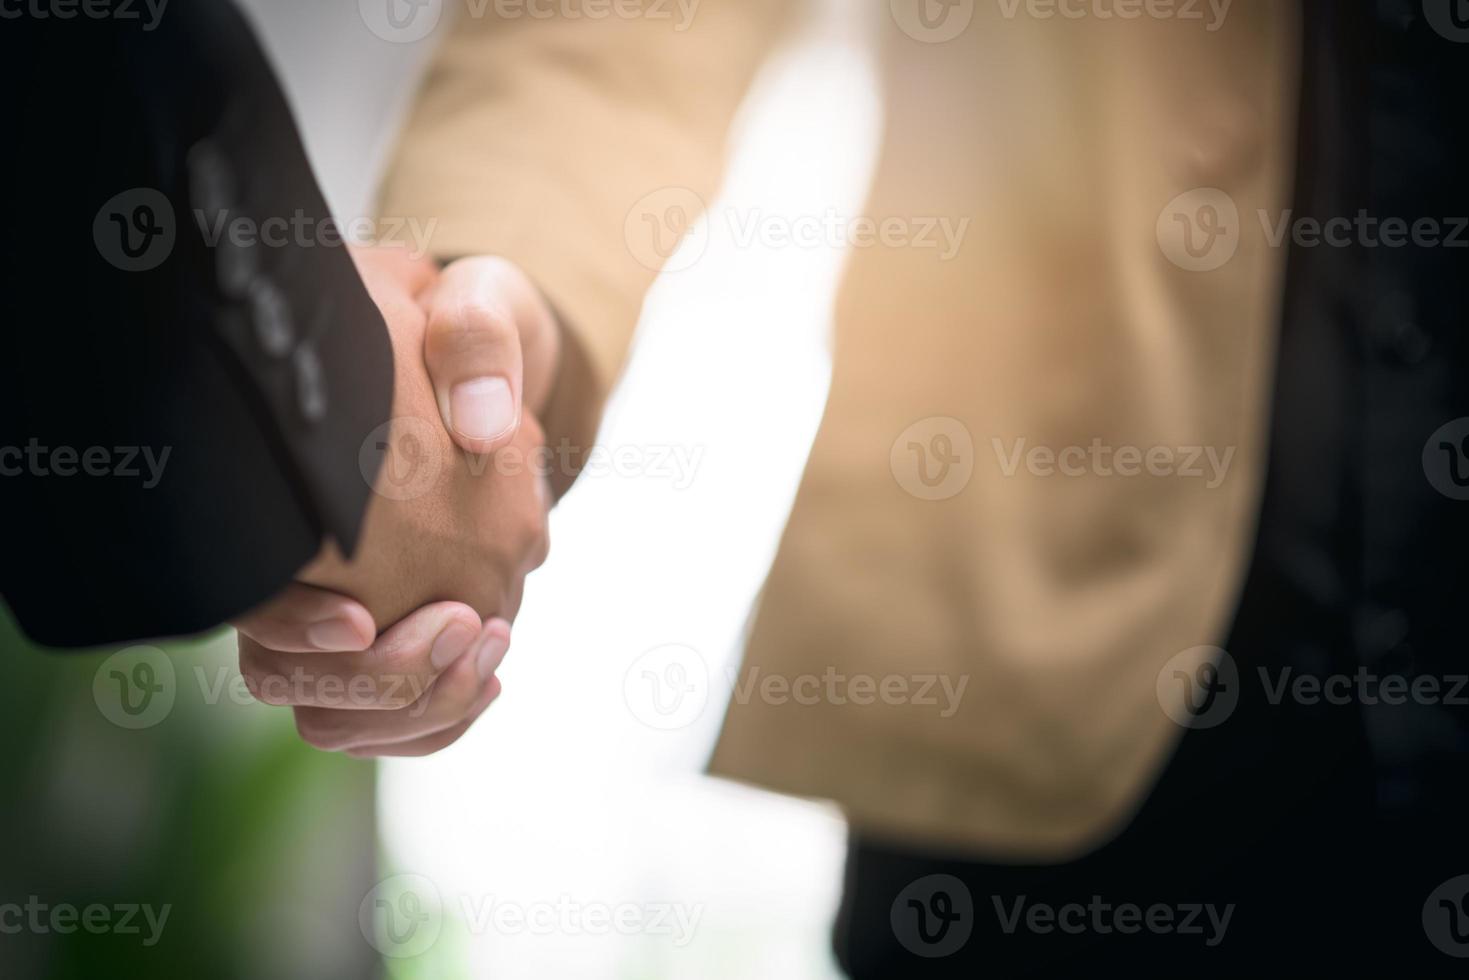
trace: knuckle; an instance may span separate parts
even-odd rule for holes
[[[422,692],[418,682],[416,664],[410,663],[406,654],[403,659],[392,665],[387,666],[384,671],[373,676],[362,675],[355,678],[348,697],[356,707],[389,710],[398,709],[412,704]]]
[[[444,353],[451,354],[463,351],[483,349],[487,345],[501,345],[514,337],[514,321],[508,311],[489,296],[464,296],[459,303],[434,308],[429,320],[429,332]]]
[[[529,512],[521,523],[521,532],[520,551],[523,556],[534,558],[546,549],[549,539],[548,517],[545,511],[536,501],[532,501]]]
[[[382,660],[374,666],[371,672],[357,675],[353,681],[352,693],[355,702],[365,706],[387,709],[401,708],[412,704],[426,693],[427,681],[432,671],[429,659],[434,633],[417,637],[385,652]]]
[[[524,273],[518,265],[509,259],[499,255],[480,255],[462,261],[467,268],[478,276],[493,282],[512,284],[524,278]]]
[[[521,549],[522,560],[521,567],[538,568],[545,560],[549,550],[549,537],[547,525],[544,519],[537,519],[526,523]]]
[[[415,695],[414,691],[410,685],[401,684],[398,690],[383,693],[376,703],[378,707],[387,710],[393,710],[410,709],[425,698],[423,694]]]
[[[460,721],[472,709],[479,690],[476,668],[473,658],[465,656],[436,680],[429,691],[417,702],[408,708],[407,714],[415,720],[424,719],[444,725]]]
[[[296,709],[295,714],[295,722],[298,735],[307,744],[322,751],[335,752],[345,747],[347,740],[341,728],[329,720],[326,712],[308,709]]]
[[[542,566],[548,558],[550,549],[550,540],[547,527],[543,524],[541,531],[533,544],[528,557],[528,566],[527,571],[532,571]]]
[[[242,679],[247,690],[254,699],[264,704],[278,706],[284,703],[279,692],[280,683],[273,679],[280,676],[271,672],[268,665],[256,654],[241,650],[239,668]]]
[[[444,713],[443,720],[447,722],[463,720],[472,710],[480,693],[477,677],[474,673],[474,666],[470,664],[470,668],[463,677],[457,678],[446,695],[442,708]]]
[[[464,329],[483,333],[505,335],[511,334],[514,328],[513,318],[508,310],[493,297],[482,293],[464,297],[457,312]]]

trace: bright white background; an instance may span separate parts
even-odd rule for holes
[[[585,477],[552,516],[552,558],[531,579],[502,676],[506,693],[461,744],[432,759],[389,763],[382,770],[380,807],[387,863],[432,880],[450,917],[508,906],[550,917],[533,930],[450,922],[430,954],[392,965],[402,975],[496,978],[825,978],[839,975],[828,951],[828,931],[839,893],[845,829],[833,808],[739,787],[701,774],[723,713],[721,682],[738,662],[743,629],[774,552],[826,396],[831,303],[844,255],[834,246],[737,244],[734,233],[748,220],[858,213],[865,193],[880,123],[864,4],[829,0],[801,36],[766,67],[732,135],[732,167],[721,198],[711,203],[703,251],[688,268],[662,276],[649,299],[630,366],[598,440],[610,449],[673,447],[697,463],[687,487],[667,475]],[[370,214],[373,187],[433,41],[391,45],[364,29],[353,0],[325,3],[246,0],[286,83],[329,199],[341,219]],[[637,685],[642,654],[671,643],[695,650],[714,680],[705,708],[685,727],[667,731],[646,725],[630,707],[624,684]],[[595,935],[570,920],[597,907],[630,907],[650,918],[663,905],[697,920],[691,938],[650,929]]]

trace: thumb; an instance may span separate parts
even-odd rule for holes
[[[437,282],[421,297],[427,316],[424,356],[446,429],[461,448],[472,453],[489,453],[511,442],[520,425],[524,371],[519,333],[496,259],[470,257],[447,265]]]
[[[238,631],[265,647],[282,652],[328,651],[333,652],[366,650],[377,632],[372,616],[361,604],[345,596],[298,582],[291,582],[278,596],[232,621]]]

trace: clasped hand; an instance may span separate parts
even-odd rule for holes
[[[544,560],[548,546],[546,522],[550,498],[544,475],[528,464],[544,441],[538,418],[549,398],[560,350],[556,322],[544,299],[519,269],[501,258],[462,259],[443,268],[395,248],[354,249],[354,260],[391,333],[395,364],[393,419],[387,432],[375,434],[386,451],[355,555],[349,562],[330,543],[278,597],[238,619],[240,673],[253,694],[266,703],[291,707],[302,739],[319,748],[358,756],[427,755],[455,742],[501,692],[496,671],[509,648],[511,623],[520,605],[525,576]],[[512,456],[512,466],[492,461]]]

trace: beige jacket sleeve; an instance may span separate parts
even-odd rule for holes
[[[649,219],[634,212],[667,198],[709,201],[721,172],[730,120],[792,5],[791,0],[696,0],[692,3],[634,0],[640,16],[625,16],[628,5],[560,0],[554,17],[498,17],[492,4],[479,16],[461,16],[431,68],[387,175],[379,208],[383,215],[434,222],[430,247],[441,259],[474,254],[498,254],[518,262],[545,293],[565,324],[565,355],[546,425],[549,438],[585,447],[593,440],[602,402],[616,377],[655,269],[628,236]]]

